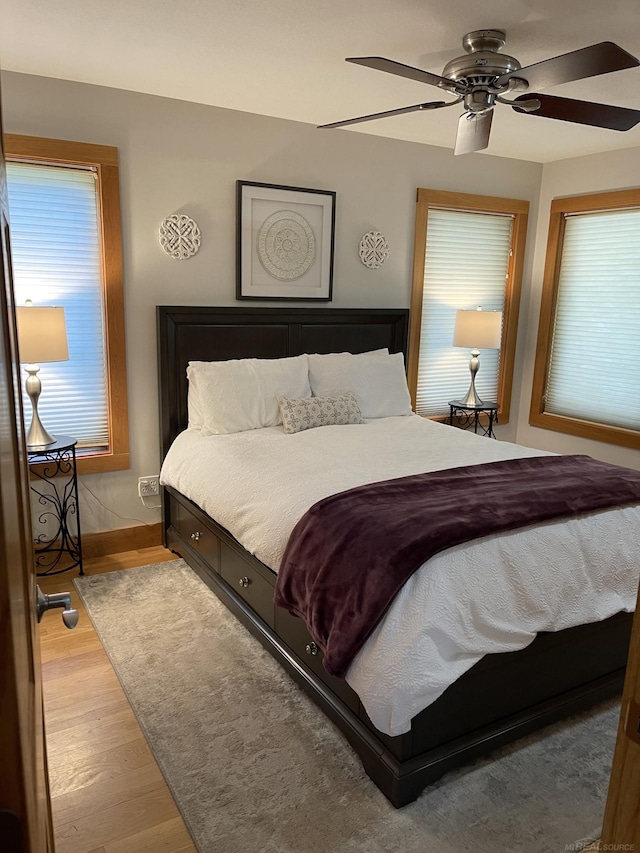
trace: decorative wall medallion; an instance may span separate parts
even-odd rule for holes
[[[389,244],[385,236],[379,231],[370,231],[363,235],[359,245],[359,256],[362,263],[369,268],[376,269],[382,265],[389,255]]]
[[[311,226],[304,217],[291,210],[279,210],[267,217],[260,228],[257,239],[257,250],[259,259],[263,266],[274,278],[284,281],[292,281],[301,277],[313,265],[316,255],[316,240]]]
[[[184,260],[194,255],[199,250],[201,243],[201,232],[196,222],[188,216],[184,215],[171,215],[162,222],[159,229],[159,241],[161,246],[166,253],[175,259]]]

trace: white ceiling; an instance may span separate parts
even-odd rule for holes
[[[462,53],[462,35],[475,28],[507,29],[506,51],[525,65],[604,40],[613,41],[640,58],[640,0],[319,0],[4,0],[0,0],[0,57],[3,69],[114,87],[316,124],[324,123],[442,98],[437,88],[343,62],[346,56],[379,55],[440,74],[446,61]],[[488,154],[542,162],[640,145],[640,125],[624,133],[517,114],[506,106],[497,106]],[[366,133],[453,148],[459,110],[455,108],[431,113],[416,113],[319,133]],[[548,93],[640,109],[640,67],[554,88]]]

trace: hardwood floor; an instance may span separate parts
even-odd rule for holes
[[[70,591],[81,618],[72,632],[64,626],[58,610],[46,613],[40,625],[42,664],[49,771],[52,781],[52,800],[56,853],[195,853],[194,846],[160,770],[153,757],[107,656],[72,584],[77,570],[56,576],[39,578],[38,582],[44,593]],[[91,559],[85,562],[85,573],[91,574],[120,570],[176,558],[161,546]]]

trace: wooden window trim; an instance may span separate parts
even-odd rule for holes
[[[118,148],[109,146],[11,134],[4,134],[5,156],[13,161],[56,163],[84,167],[90,166],[96,169],[102,248],[102,272],[104,303],[109,431],[109,450],[78,455],[77,470],[80,475],[128,469],[130,464],[124,309],[123,274],[118,159]]]
[[[575,418],[544,412],[545,393],[550,360],[565,229],[565,213],[584,213],[640,207],[640,188],[634,189],[558,198],[554,199],[551,204],[547,246],[533,380],[529,423],[533,426],[565,433],[589,439],[640,449],[640,433],[624,428],[594,423]]]
[[[409,345],[407,374],[414,410],[416,403],[423,297],[424,272],[428,214],[430,207],[484,213],[501,213],[513,215],[510,258],[503,316],[503,335],[498,382],[499,424],[504,425],[509,422],[519,312],[529,207],[529,201],[514,199],[419,188],[417,192],[412,287],[410,310]],[[446,420],[443,416],[433,420]]]

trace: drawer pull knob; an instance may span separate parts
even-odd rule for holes
[[[201,531],[196,531],[192,533],[191,534],[190,538],[195,542],[199,541],[202,535]]]
[[[247,576],[243,576],[245,577],[240,578],[239,583],[240,586],[244,588],[248,587],[250,585],[251,581]]]
[[[305,650],[307,654],[314,656],[318,655],[319,648],[316,643],[312,641],[305,646]]]

